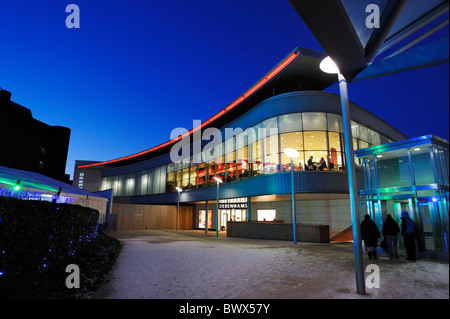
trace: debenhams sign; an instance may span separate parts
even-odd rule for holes
[[[247,209],[247,203],[219,203],[219,209]]]

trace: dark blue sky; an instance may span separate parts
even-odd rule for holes
[[[2,33],[0,55],[0,86],[12,93],[12,100],[30,109],[36,119],[49,124],[67,126],[72,130],[66,172],[72,175],[75,160],[108,160],[136,153],[169,140],[171,131],[177,127],[192,128],[192,120],[200,119],[204,121],[232,102],[256,82],[297,46],[323,51],[320,46],[287,0],[171,1],[140,0],[118,1],[82,0],[58,1],[53,0],[37,1],[4,1],[0,8],[0,29]],[[449,140],[449,81],[448,64],[349,84],[349,99],[385,120],[410,138],[431,133]],[[81,11],[79,29],[66,29],[66,5],[76,3]],[[337,93],[337,84],[327,90]]]

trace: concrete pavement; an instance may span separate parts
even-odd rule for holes
[[[112,231],[107,234],[119,239],[123,246],[121,253],[114,267],[103,284],[93,295],[93,299],[274,299],[449,299],[449,262],[420,259],[415,262],[406,261],[404,255],[397,260],[390,260],[385,254],[381,254],[377,260],[369,260],[366,253],[364,257],[365,278],[367,283],[365,295],[357,295],[352,243],[326,244],[307,243],[299,242],[295,246],[292,242],[284,241],[260,240],[240,238],[227,238],[225,233],[220,233],[219,239],[215,237],[215,232],[209,232],[206,236],[203,231],[141,230],[137,231]]]

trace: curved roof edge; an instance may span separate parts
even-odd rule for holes
[[[311,87],[323,90],[337,81],[337,78],[333,75],[323,73],[318,66],[321,60],[325,57],[324,53],[304,48],[297,47],[292,51],[285,58],[248,90],[229,105],[208,119],[200,125],[181,135],[176,138],[141,152],[111,160],[85,165],[77,166],[77,168],[85,168],[113,164],[121,162],[125,165],[127,160],[134,159],[169,146],[201,129],[205,128],[226,115],[237,107],[243,104],[248,99],[267,86],[269,82],[272,83],[276,80],[283,82],[289,80],[295,82],[300,86],[304,86],[304,82],[309,82]]]

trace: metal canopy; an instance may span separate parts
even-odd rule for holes
[[[403,53],[436,32],[448,25],[448,0],[373,0],[369,1],[343,0],[289,0],[291,4],[330,57],[335,61],[344,77],[350,82],[363,70],[368,66]],[[447,38],[447,48],[442,48],[442,41],[437,43],[437,48],[444,51],[435,59],[435,48],[428,47],[429,51],[421,52],[421,54],[431,53],[425,64],[417,60],[417,64],[405,69],[403,62],[397,71],[395,63],[402,60],[397,59],[390,62],[391,71],[396,72],[442,63],[448,61],[448,36]],[[380,23],[379,28],[369,28],[366,24],[366,20],[372,11],[365,12],[369,4],[375,4],[380,9]],[[371,77],[385,74],[381,71],[379,75],[372,69]],[[443,62],[442,55],[447,57]]]

